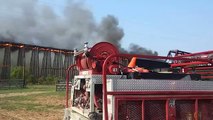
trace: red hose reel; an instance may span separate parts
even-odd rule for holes
[[[113,45],[111,43],[105,42],[102,42],[95,44],[93,47],[88,50],[88,53],[83,53],[78,56],[77,57],[76,59],[78,67],[81,70],[92,70],[94,74],[101,74],[102,72],[102,66],[105,59],[109,56],[114,54],[118,54],[119,53],[117,48]],[[115,64],[110,64],[109,66],[108,73],[111,74],[119,74],[119,66]],[[110,61],[112,63],[118,61],[118,60],[119,59],[115,58]]]

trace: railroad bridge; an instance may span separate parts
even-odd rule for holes
[[[65,70],[68,66],[68,65],[72,64],[73,60],[73,50],[61,49],[49,47],[34,45],[18,43],[10,42],[0,42],[0,88],[4,87],[13,86],[13,82],[14,80],[11,78],[11,72],[14,67],[18,67],[23,69],[23,74],[21,78],[19,78],[23,87],[26,85],[26,80],[25,76],[26,72],[36,79],[40,77],[46,77],[49,75],[61,78],[65,78]],[[14,81],[19,81],[18,79]]]

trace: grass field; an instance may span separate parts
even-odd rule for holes
[[[63,118],[64,107],[65,99],[65,91],[60,92],[56,92],[55,90],[55,86],[46,86],[39,85],[35,86],[29,86],[26,88],[20,89],[0,90],[0,120],[62,120]]]

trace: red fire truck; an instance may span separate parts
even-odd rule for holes
[[[213,120],[213,82],[211,79],[213,65],[212,54],[213,56],[213,51],[191,54],[192,53],[178,54],[173,57],[171,53],[168,57],[158,56],[143,55],[129,54],[123,54],[119,53],[118,49],[110,43],[105,42],[101,42],[89,48],[86,42],[83,50],[74,50],[75,64],[71,65],[67,70],[66,87],[66,105],[64,119],[67,120]],[[70,77],[70,73],[76,73],[72,81],[72,85],[69,84]],[[209,75],[205,78],[204,73]]]

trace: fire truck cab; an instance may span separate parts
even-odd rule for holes
[[[200,74],[196,73],[185,73],[180,70],[187,69],[180,65],[175,67],[174,64],[165,60],[183,61],[188,63],[193,62],[202,62],[202,66],[208,67],[212,67],[213,59],[203,58],[175,57],[152,56],[144,55],[120,54],[115,46],[110,43],[104,42],[99,42],[90,49],[86,43],[83,49],[78,51],[76,49],[74,53],[75,59],[75,64],[71,65],[67,70],[66,87],[66,105],[64,119],[67,120],[213,120],[213,81],[209,80],[202,80]],[[77,75],[73,76],[71,88],[69,88],[70,72],[77,71]],[[213,54],[212,50],[209,54]]]

